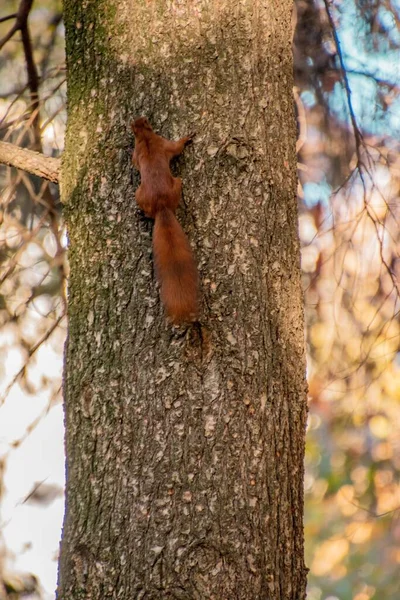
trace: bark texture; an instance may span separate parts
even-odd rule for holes
[[[303,320],[297,231],[295,129],[292,94],[291,7],[289,0],[230,0],[90,1],[64,0],[67,44],[69,115],[66,148],[63,156],[62,189],[70,242],[69,335],[66,350],[65,395],[67,469],[66,513],[60,563],[58,599],[303,600],[307,575],[303,560],[303,463],[306,410]],[[148,117],[156,132],[174,139],[196,131],[195,142],[176,163],[175,170],[183,179],[184,199],[178,216],[193,246],[201,277],[202,313],[200,325],[175,329],[165,321],[153,273],[151,254],[151,222],[142,217],[133,200],[139,177],[131,173],[130,158],[133,142],[128,123],[142,114]]]

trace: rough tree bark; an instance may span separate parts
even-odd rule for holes
[[[68,72],[68,127],[62,174],[62,191],[70,242],[69,333],[66,351],[65,392],[67,475],[66,510],[61,554],[58,599],[123,599],[302,600],[305,596],[306,572],[303,560],[303,461],[306,408],[302,302],[297,231],[295,129],[292,93],[291,4],[290,0],[166,0],[144,2],[100,0],[64,0]],[[178,216],[193,246],[201,274],[202,325],[175,329],[165,322],[151,262],[151,223],[142,217],[133,200],[138,177],[131,178],[130,153],[133,142],[128,123],[138,115],[146,115],[157,133],[176,138],[196,130],[195,142],[174,165],[183,178],[184,200]]]

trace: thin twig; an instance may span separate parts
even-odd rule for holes
[[[363,143],[363,139],[357,123],[351,98],[351,90],[348,79],[346,67],[345,66],[339,38],[337,32],[336,27],[331,14],[328,0],[324,0],[327,15],[331,29],[340,65],[340,70],[346,94],[349,113],[351,121],[356,144],[356,152],[359,165],[361,165],[362,161],[360,151],[360,147]]]
[[[23,27],[26,26],[28,17],[32,6],[33,0],[21,0],[18,10],[15,16],[15,21],[13,25],[7,34],[0,41],[0,50],[13,36],[18,30],[22,30]]]
[[[58,317],[51,326],[44,334],[29,350],[27,359],[25,363],[15,375],[7,386],[5,391],[0,398],[0,406],[4,404],[4,402],[12,388],[20,378],[24,375],[29,364],[29,362],[34,353],[41,347],[43,343],[47,341],[52,334],[57,328],[66,315],[64,313]]]
[[[17,13],[14,13],[7,16],[0,18],[0,23],[2,23],[15,18],[17,17]]]
[[[17,30],[18,32],[17,22],[15,22],[11,29],[9,31],[0,41],[0,51],[6,43],[11,39],[16,32]]]
[[[46,77],[47,73],[47,69],[53,48],[54,49],[57,37],[57,32],[58,26],[62,20],[62,12],[55,14],[51,20],[49,24],[48,29],[52,28],[52,32],[50,38],[47,43],[42,47],[43,57],[42,61],[39,64],[42,80]]]

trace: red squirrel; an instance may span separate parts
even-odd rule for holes
[[[174,324],[196,320],[198,311],[198,275],[192,252],[188,240],[175,215],[181,197],[182,179],[173,176],[170,170],[170,162],[172,158],[181,154],[186,144],[192,141],[193,135],[186,136],[177,141],[170,141],[156,134],[146,117],[140,117],[132,123],[132,129],[135,136],[135,147],[132,157],[133,164],[140,172],[141,182],[135,194],[137,204],[144,212],[146,216],[155,220],[153,232],[153,253],[156,275],[160,285],[160,294],[167,313]]]

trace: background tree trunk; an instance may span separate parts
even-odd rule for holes
[[[251,0],[129,2],[64,0],[68,69],[69,120],[62,174],[64,203],[70,242],[69,325],[65,380],[67,475],[67,503],[60,563],[59,599],[247,599],[300,600],[305,597],[306,571],[303,560],[303,462],[306,409],[303,320],[297,235],[295,129],[292,93],[291,2]],[[157,133],[174,138],[196,131],[195,142],[176,163],[176,170],[183,178],[184,200],[178,215],[193,246],[200,271],[203,307],[200,327],[174,328],[166,323],[154,279],[151,257],[151,222],[142,217],[133,200],[138,177],[131,181],[130,154],[133,144],[129,121],[146,114]]]

